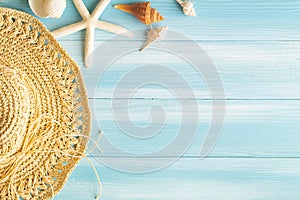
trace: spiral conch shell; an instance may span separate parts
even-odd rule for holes
[[[51,17],[52,18],[60,18],[62,15],[66,7],[66,0],[29,0],[29,3],[30,7],[35,14],[40,17],[45,18]]]
[[[123,11],[133,15],[143,23],[147,25],[151,24],[152,23],[158,22],[165,19],[164,18],[164,17],[160,15],[160,14],[156,9],[152,8],[150,2],[137,2],[139,3],[129,4],[119,4],[114,6],[115,8]]]
[[[195,11],[193,2],[192,2],[189,0],[175,0],[183,7],[183,11],[185,15],[190,16],[197,17],[196,11]]]
[[[168,26],[163,26],[165,27],[155,28],[157,29],[150,28],[149,32],[148,30],[147,33],[147,40],[146,42],[140,50],[141,51],[142,51],[146,48],[152,43],[157,40],[161,40],[165,37],[167,29],[168,29]]]

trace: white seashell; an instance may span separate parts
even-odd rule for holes
[[[142,51],[149,46],[149,45],[155,41],[159,41],[161,40],[165,37],[167,29],[168,29],[168,26],[163,26],[165,27],[156,28],[158,29],[152,29],[151,27],[151,29],[147,31],[147,40],[146,42],[140,50],[141,51]]]
[[[56,18],[60,18],[62,15],[66,7],[66,0],[44,0],[44,9],[46,13],[49,17]]]
[[[183,11],[185,15],[190,16],[197,17],[196,11],[195,11],[193,2],[189,0],[175,0],[183,7]]]
[[[29,3],[30,7],[35,14],[40,17],[45,18],[51,17],[52,18],[60,18],[62,15],[66,7],[66,0],[29,0]]]

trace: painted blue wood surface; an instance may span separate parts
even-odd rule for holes
[[[199,18],[186,18],[174,0],[153,0],[152,3],[167,19],[159,25],[169,25],[170,30],[177,31],[196,41],[207,53],[217,67],[224,84],[226,95],[226,118],[223,133],[217,145],[207,159],[199,160],[198,156],[211,116],[211,102],[205,84],[191,67],[172,55],[150,50],[141,53],[134,53],[114,63],[112,72],[107,74],[99,81],[99,68],[84,69],[82,59],[84,31],[59,39],[60,42],[82,68],[94,117],[92,135],[95,139],[100,129],[114,144],[127,151],[140,154],[156,151],[167,144],[175,136],[180,120],[180,111],[177,100],[174,96],[163,89],[150,86],[140,91],[129,99],[122,99],[122,93],[114,97],[121,101],[130,101],[129,108],[133,121],[139,125],[148,125],[152,123],[158,127],[162,125],[160,121],[151,120],[149,109],[156,104],[163,106],[170,118],[159,136],[146,141],[139,141],[126,136],[114,123],[111,106],[112,91],[120,77],[131,70],[133,64],[152,64],[155,57],[160,59],[154,63],[170,66],[188,80],[196,95],[199,110],[200,120],[196,138],[191,147],[175,164],[155,173],[138,175],[118,172],[97,162],[102,154],[94,151],[94,162],[103,182],[103,200],[138,200],[205,199],[209,200],[238,199],[251,199],[298,200],[300,195],[299,159],[300,155],[300,89],[300,2],[296,0],[275,1],[267,0],[236,1],[230,0],[195,0]],[[76,169],[65,187],[55,199],[93,199],[97,191],[97,182],[92,170],[84,159]],[[130,15],[113,9],[111,5],[122,2],[137,2],[115,0],[103,14],[102,19],[121,25],[129,29],[146,28]],[[41,19],[51,31],[81,19],[72,2],[68,0],[67,9],[61,19]],[[18,9],[31,13],[26,0],[0,2],[0,5]],[[103,56],[111,55],[114,49],[126,44],[127,38],[120,42],[111,42],[111,48],[96,59],[101,66]],[[100,145],[105,152],[117,161],[133,159],[119,155],[99,141]],[[96,31],[97,46],[114,35],[103,31]],[[98,0],[84,0],[90,11],[96,6]],[[142,35],[138,35],[133,41],[139,49],[143,41]],[[133,90],[135,86],[128,83],[122,91],[125,94]],[[186,41],[171,40],[166,43],[184,46]],[[187,94],[183,99],[178,99],[184,104],[189,104],[190,98]],[[175,156],[171,150],[162,156]],[[140,73],[138,78],[154,75]],[[121,107],[116,109],[124,113],[127,109]],[[174,87],[181,88],[181,84],[174,82]],[[165,78],[164,74],[157,74],[161,79]],[[127,118],[123,117],[121,121],[126,122]],[[191,115],[196,111],[190,110]],[[156,162],[161,161],[157,157]]]
[[[190,19],[184,16],[180,11],[180,7],[172,0],[151,0],[152,5],[160,11],[167,19],[160,24],[165,24],[178,31],[196,40],[250,40],[255,41],[268,40],[297,40],[300,38],[299,33],[300,2],[296,0],[278,0],[274,1],[268,0],[261,1],[261,0],[242,1],[226,0],[208,0],[202,1],[196,0],[196,7],[199,17]],[[138,0],[130,0],[125,1],[119,0],[112,0],[111,6],[103,14],[102,19],[108,21],[122,25],[129,29],[144,28],[145,26],[129,15],[121,12],[112,8],[113,5],[119,3],[127,3],[138,2]],[[44,19],[43,22],[48,26],[50,30],[75,22],[81,19],[78,13],[76,12],[72,1],[68,0],[67,9],[61,20],[51,19]],[[15,1],[3,0],[7,3],[1,3],[2,6],[13,7],[31,13],[27,1],[23,0],[13,0]],[[105,40],[113,35],[100,30],[97,36],[97,40]],[[85,3],[91,12],[93,10],[98,1],[92,0],[84,0]],[[66,37],[66,40],[83,40],[82,33]]]
[[[299,159],[255,159],[251,158],[245,159],[237,158],[233,159],[227,158],[198,160],[189,158],[184,158],[179,161],[169,168],[153,173],[139,175],[135,175],[117,172],[108,168],[104,168],[95,161],[98,170],[102,175],[103,186],[103,199],[116,200],[138,200],[142,199],[149,200],[193,199],[225,200],[223,199],[238,200],[242,199],[249,200],[265,199],[280,200],[284,199],[299,200],[300,177],[299,172]],[[69,199],[92,199],[97,193],[97,183],[93,173],[86,161],[83,160],[74,172],[64,189],[56,198],[60,200]]]

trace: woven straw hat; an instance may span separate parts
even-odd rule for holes
[[[70,173],[84,155],[90,132],[90,115],[86,93],[82,77],[78,66],[56,41],[48,30],[38,20],[27,14],[12,9],[0,8],[0,196],[0,200],[39,199],[48,199],[54,196],[64,185]]]

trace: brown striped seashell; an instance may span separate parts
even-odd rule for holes
[[[164,17],[160,15],[160,14],[156,9],[152,8],[150,2],[137,2],[139,3],[129,4],[118,4],[113,7],[133,15],[143,23],[147,25],[164,20]]]

